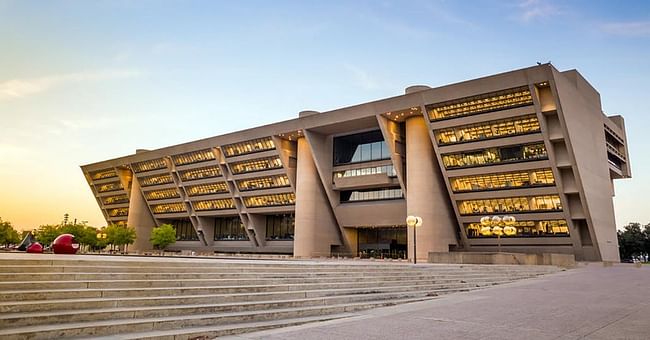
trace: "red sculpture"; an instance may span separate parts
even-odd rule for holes
[[[74,254],[78,251],[79,247],[79,243],[76,242],[73,235],[69,234],[60,234],[53,242],[51,248],[55,254]]]
[[[43,247],[40,243],[36,242],[34,242],[29,245],[26,250],[27,253],[43,253]]]

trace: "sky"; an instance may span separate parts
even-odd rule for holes
[[[644,198],[650,190],[649,138],[643,138],[649,127],[650,102],[647,97],[650,74],[650,1],[540,1],[536,0],[408,1],[160,1],[140,0],[52,1],[0,0],[0,218],[21,229],[33,229],[40,225],[61,223],[64,214],[98,227],[106,223],[78,166],[134,153],[139,148],[154,149],[296,117],[301,110],[325,111],[401,94],[408,85],[425,84],[434,87],[548,62],[560,70],[577,69],[601,94],[603,110],[608,114],[622,114],[626,120],[633,179],[616,180],[615,208],[618,227],[634,221],[650,223],[650,210]]]

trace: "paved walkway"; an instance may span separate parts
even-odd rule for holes
[[[650,265],[639,268],[629,265],[618,264],[612,267],[605,267],[601,264],[593,263],[568,271],[473,292],[456,294],[429,301],[378,309],[357,313],[349,318],[315,324],[241,335],[229,339],[356,339],[524,339],[528,340],[547,339],[650,339]]]

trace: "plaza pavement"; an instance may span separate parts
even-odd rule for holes
[[[524,339],[528,340],[547,339],[596,339],[600,340],[621,339],[637,340],[650,339],[650,266],[646,265],[640,268],[634,265],[618,264],[606,268],[600,263],[580,264],[578,268],[559,273],[467,293],[452,294],[434,300],[372,310],[350,314],[348,318],[319,323],[228,337],[232,340],[269,339],[273,340],[286,339],[374,339]]]

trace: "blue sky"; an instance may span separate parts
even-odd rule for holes
[[[634,179],[617,181],[615,202],[618,226],[631,221],[650,222],[650,210],[643,198],[650,189],[647,131],[648,121],[647,81],[650,77],[650,2],[642,1],[320,1],[44,1],[0,0],[0,179],[0,217],[24,229],[60,221],[64,213],[98,226],[105,223],[78,166],[131,153],[137,148],[157,148],[295,117],[301,109],[324,111],[403,93],[404,88],[415,83],[437,86],[550,61],[560,70],[577,68],[600,91],[604,112],[625,115]]]

